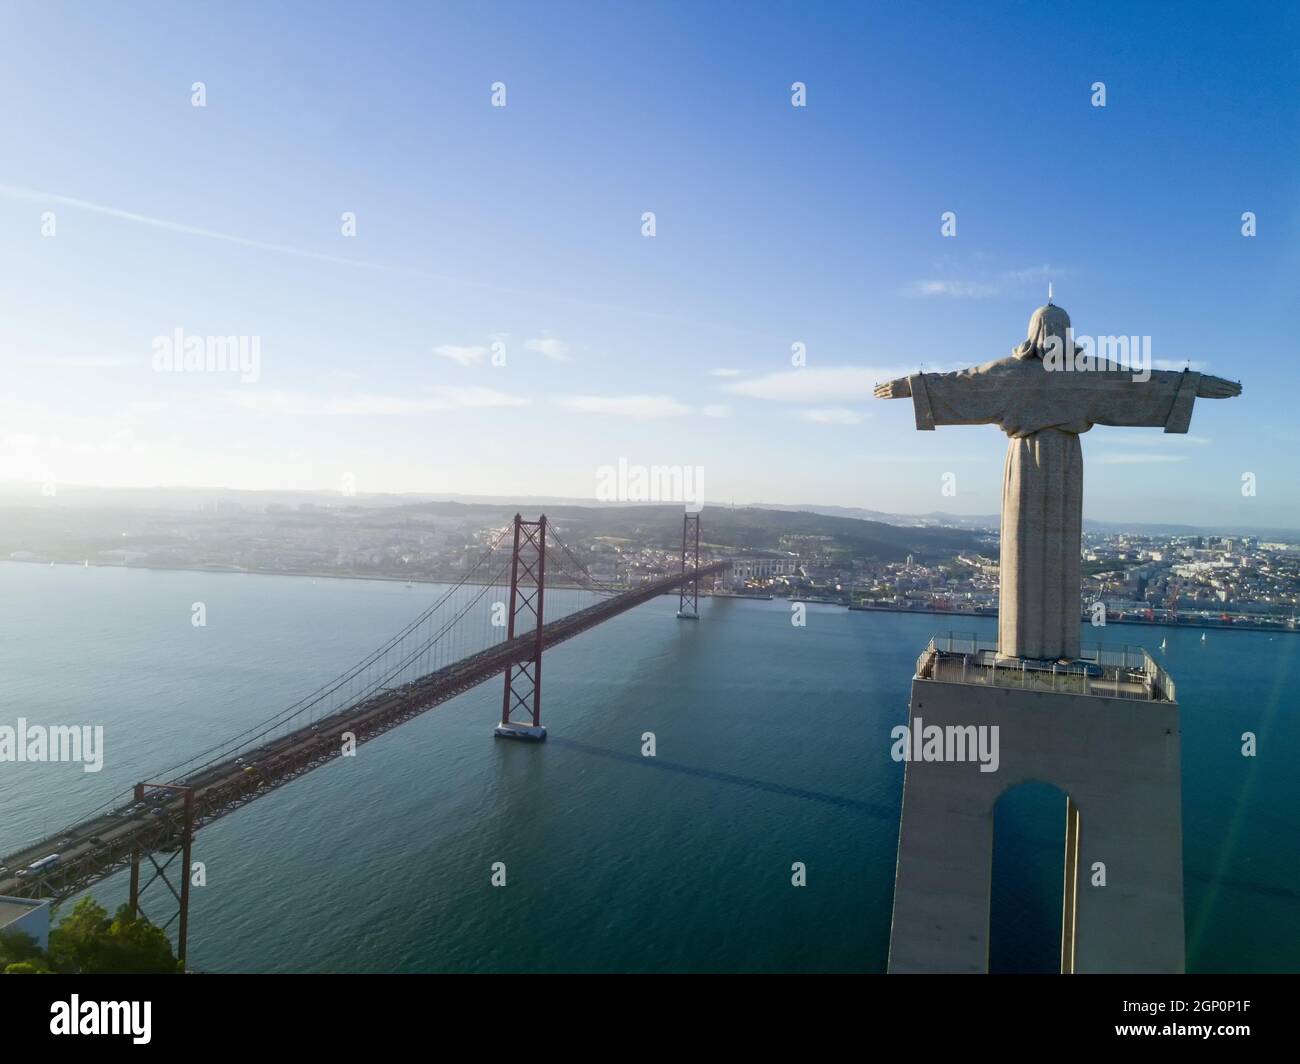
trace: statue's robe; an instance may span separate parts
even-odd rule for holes
[[[1009,357],[957,372],[916,374],[909,378],[918,430],[931,430],[940,425],[998,424],[1010,438],[1004,468],[1000,562],[999,655],[1050,660],[1078,658],[1080,652],[1080,573],[1083,467],[1079,435],[1095,425],[1161,427],[1168,433],[1187,433],[1201,374],[1192,372],[1151,371],[1149,380],[1135,380],[1133,370],[1103,361],[1094,371],[1047,369],[1037,355]]]

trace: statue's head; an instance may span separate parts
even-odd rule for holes
[[[1019,358],[1043,357],[1047,350],[1051,338],[1056,337],[1060,344],[1059,351],[1068,351],[1068,331],[1072,327],[1068,312],[1050,302],[1034,311],[1029,321],[1026,340],[1012,352]]]

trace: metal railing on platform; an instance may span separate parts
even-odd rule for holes
[[[1025,689],[1054,693],[1091,695],[1149,701],[1176,701],[1175,685],[1168,673],[1139,645],[1083,645],[1078,659],[1054,662],[999,658],[996,642],[979,639],[975,633],[947,633],[934,636],[917,660],[916,677],[944,682]]]

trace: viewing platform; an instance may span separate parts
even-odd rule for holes
[[[996,642],[979,640],[974,633],[948,633],[934,636],[918,659],[914,678],[939,682],[1031,690],[1040,692],[1176,703],[1175,684],[1167,672],[1140,646],[1083,645],[1081,656],[1069,662],[1057,662],[998,657]]]

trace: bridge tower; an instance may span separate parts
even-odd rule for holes
[[[540,720],[541,683],[547,518],[543,514],[538,521],[525,521],[517,513],[515,517],[507,638],[508,642],[528,632],[531,623],[532,638],[526,656],[510,662],[505,669],[502,717],[494,732],[495,737],[542,741],[547,733]],[[515,719],[515,713],[522,713],[522,719]]]
[[[136,803],[145,803],[147,791],[163,791],[183,796],[183,818],[179,831],[170,811],[159,817],[159,843],[157,849],[132,851],[130,872],[129,904],[134,915],[144,914],[140,902],[141,896],[160,879],[176,903],[176,910],[164,924],[152,922],[166,931],[173,922],[178,922],[176,955],[182,972],[186,966],[192,847],[194,831],[194,793],[192,788],[176,784],[142,783],[135,785],[134,798]],[[181,859],[179,891],[168,874],[168,869],[179,855]],[[140,877],[142,858],[146,858],[153,867],[153,874],[142,887]],[[160,865],[155,852],[170,853]]]
[[[700,517],[699,512],[693,513],[686,511],[683,516],[683,525],[681,555],[681,572],[684,576],[687,572],[688,553],[691,557],[691,567],[697,574],[700,566],[699,551]],[[680,619],[698,619],[698,604],[699,580],[698,575],[692,580],[681,584],[679,588],[679,609],[676,616]]]

